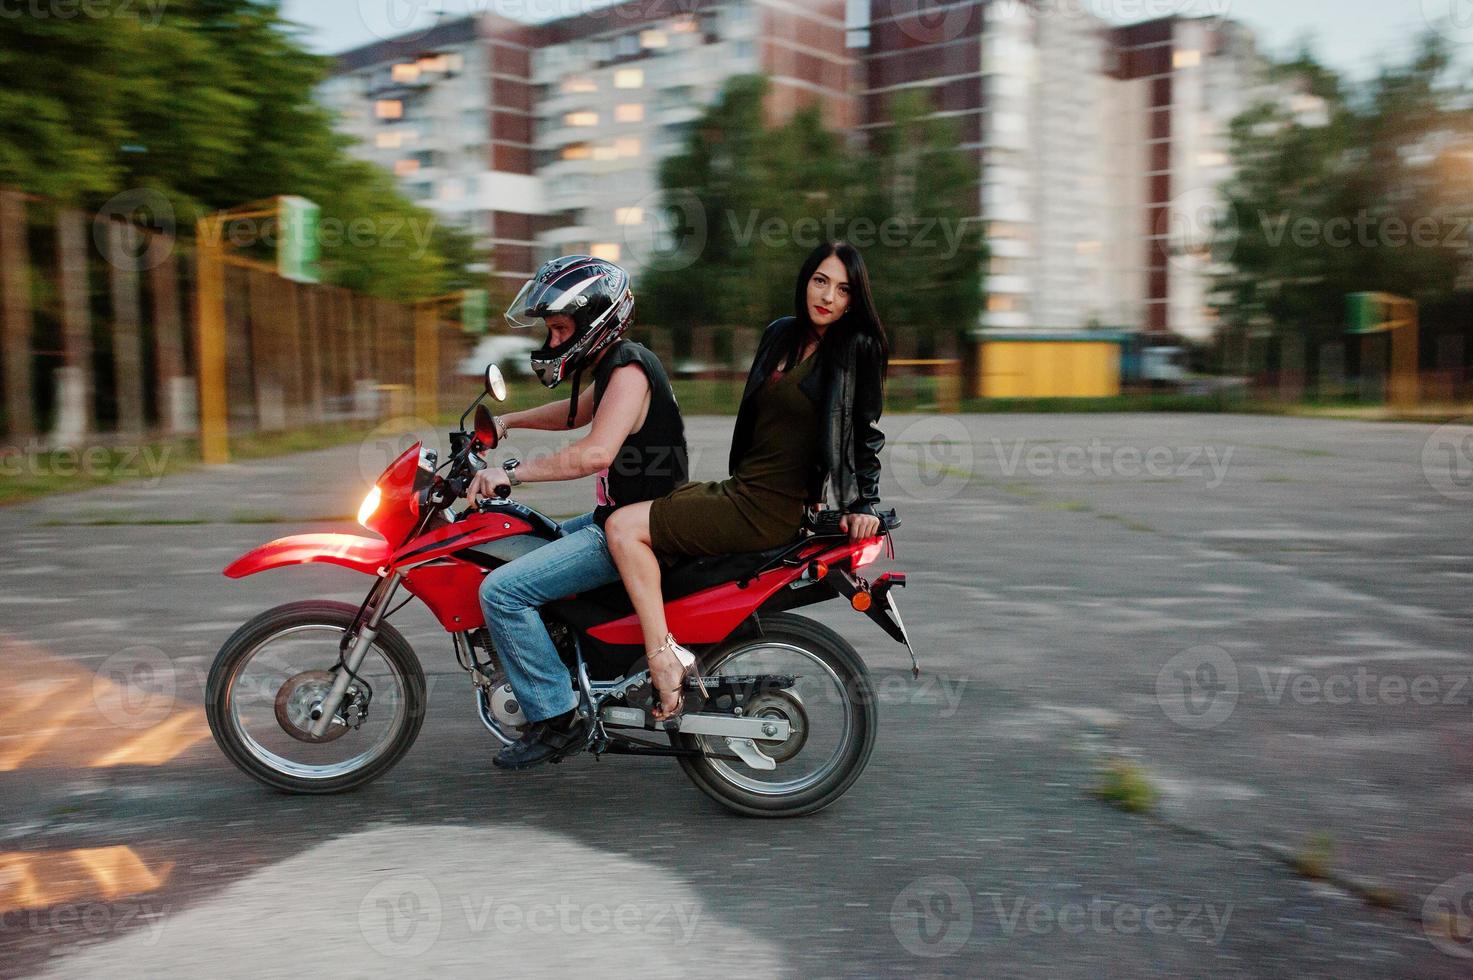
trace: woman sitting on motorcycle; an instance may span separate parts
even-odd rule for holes
[[[730,479],[717,483],[690,483],[661,498],[620,508],[608,518],[605,530],[610,551],[641,622],[652,682],[661,699],[653,715],[661,722],[681,712],[683,679],[694,672],[695,657],[668,632],[661,586],[661,558],[752,552],[778,547],[797,538],[807,507],[830,501],[845,513],[840,525],[855,541],[879,533],[879,454],[885,439],[877,424],[881,414],[889,351],[885,333],[873,302],[868,274],[860,253],[849,243],[823,243],[805,260],[796,282],[795,315],[771,323],[761,340],[738,411],[729,464]]]

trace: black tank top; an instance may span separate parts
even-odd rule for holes
[[[613,370],[629,364],[637,364],[645,373],[651,388],[651,400],[643,425],[626,438],[609,469],[598,475],[598,505],[595,510],[595,520],[600,527],[616,507],[660,498],[688,481],[688,457],[682,417],[670,382],[661,362],[652,351],[633,341],[621,340],[604,355],[594,369],[595,412],[600,404]]]

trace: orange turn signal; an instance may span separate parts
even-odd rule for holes
[[[851,601],[853,607],[856,611],[865,612],[872,606],[872,595],[868,592],[858,592],[853,597]]]

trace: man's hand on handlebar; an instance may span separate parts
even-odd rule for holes
[[[480,498],[503,499],[510,496],[511,484],[507,474],[500,466],[491,465],[477,473],[467,488],[466,499],[474,506],[478,505]]]

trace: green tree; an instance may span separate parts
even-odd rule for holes
[[[0,50],[0,181],[70,204],[96,207],[121,190],[148,188],[167,196],[182,229],[202,214],[282,194],[302,195],[322,205],[325,228],[357,226],[360,233],[325,237],[323,265],[334,282],[400,299],[437,294],[466,278],[467,240],[400,195],[389,175],[350,157],[348,142],[334,131],[331,117],[313,101],[314,88],[326,78],[331,60],[307,53],[281,15],[278,0],[171,0],[155,24],[143,5],[122,6],[110,17],[64,16],[46,0],[37,0],[45,15],[6,19],[7,42]]]
[[[882,317],[893,327],[923,330],[971,327],[981,306],[981,232],[970,218],[977,210],[975,174],[955,148],[955,134],[945,122],[926,118],[927,108],[921,101],[906,103],[897,124],[866,151],[825,129],[817,109],[801,110],[779,127],[765,125],[763,104],[769,85],[761,76],[734,78],[694,127],[685,149],[665,161],[659,177],[672,218],[689,222],[691,207],[700,210],[694,221],[705,227],[704,246],[692,255],[676,249],[676,268],[655,267],[641,276],[641,304],[646,319],[677,328],[707,325],[758,325],[792,310],[794,277],[803,259],[819,241],[830,236],[852,240],[866,256]]]
[[[1469,229],[1473,214],[1473,93],[1456,73],[1445,41],[1432,33],[1410,63],[1385,69],[1365,86],[1351,86],[1305,52],[1276,70],[1277,80],[1324,100],[1324,118],[1303,118],[1292,101],[1259,106],[1235,121],[1232,134],[1236,175],[1226,188],[1234,237],[1230,271],[1221,278],[1220,303],[1228,325],[1296,334],[1315,344],[1342,336],[1346,294],[1362,291],[1383,291],[1412,296],[1427,305],[1444,301],[1465,284],[1473,243]]]

